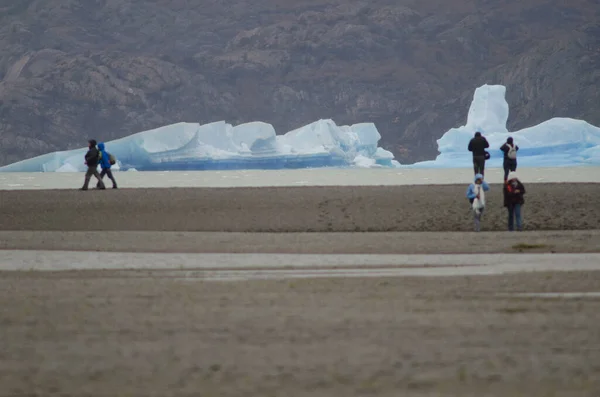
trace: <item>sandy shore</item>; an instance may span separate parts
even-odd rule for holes
[[[593,397],[600,395],[600,354],[599,313],[600,271],[520,273],[488,276],[353,278],[227,282],[213,282],[152,270],[81,270],[60,272],[0,271],[0,396],[34,395],[45,396],[297,396],[326,397],[373,396],[540,397],[552,396]],[[525,209],[526,233],[507,233],[499,186],[493,184],[482,234],[470,233],[471,218],[464,194],[466,186],[416,186],[199,189],[131,189],[83,192],[66,190],[0,191],[0,263],[10,259],[7,249],[185,253],[379,253],[416,254],[578,252],[600,252],[600,184],[531,184]],[[511,294],[533,292],[587,292],[591,294],[572,298],[530,298]],[[90,252],[88,260],[103,261],[103,252]]]
[[[159,273],[137,272],[77,272],[50,273],[1,273],[0,294],[2,334],[0,369],[2,388],[0,395],[129,396],[424,396],[519,396],[538,397],[547,396],[592,397],[600,395],[600,339],[598,313],[600,306],[599,298],[549,299],[510,297],[510,293],[598,291],[600,272],[437,278],[413,278],[258,281],[239,283],[189,282],[162,278]]]
[[[311,187],[285,188],[222,188],[130,189],[83,192],[72,190],[0,191],[0,230],[55,230],[68,231],[101,230],[276,232],[387,231],[472,231],[472,216],[465,196],[466,186],[441,185],[435,186]],[[600,184],[532,184],[528,187],[527,202],[524,208],[525,230],[583,230],[600,228]],[[487,208],[483,223],[483,231],[506,231],[506,216],[500,185],[493,185],[487,197]]]
[[[254,253],[309,254],[442,254],[507,253],[584,253],[600,252],[600,230],[583,230],[579,231],[532,231],[521,233],[493,232],[476,234],[472,232],[386,232],[352,233],[339,232],[291,233],[185,232],[127,231],[98,231],[94,232],[78,231],[0,231],[0,250],[45,250],[167,253]]]

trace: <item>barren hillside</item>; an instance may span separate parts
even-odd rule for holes
[[[447,129],[463,123],[474,88],[483,83],[506,84],[511,107],[510,128],[522,128],[554,116],[576,117],[600,125],[600,6],[597,0],[381,0],[234,0],[228,1],[204,0],[0,0],[0,165],[47,152],[84,146],[89,136],[105,141],[178,121],[207,122],[224,119],[232,123],[260,120],[272,123],[280,133],[321,118],[332,118],[338,123],[375,122],[383,136],[382,146],[394,152],[401,162],[411,162],[436,156],[435,140]]]

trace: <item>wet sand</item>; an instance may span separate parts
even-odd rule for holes
[[[466,185],[439,185],[435,186],[307,187],[217,188],[129,189],[85,192],[71,190],[0,191],[0,230],[112,231],[207,231],[230,232],[313,232],[468,231],[472,230],[472,214],[465,196]],[[523,213],[526,230],[587,230],[600,228],[600,184],[531,184],[527,186],[526,202]],[[506,217],[500,185],[493,185],[486,196],[487,206],[482,225],[484,231],[506,231]]]
[[[0,277],[0,291],[2,335],[0,369],[2,388],[0,395],[81,396],[359,396],[542,396],[594,397],[600,394],[600,367],[599,298],[554,299],[511,296],[523,292],[573,292],[598,291],[600,272],[550,273],[445,278],[325,279],[265,281],[222,283],[165,279],[157,272],[102,272],[3,272]]]
[[[289,254],[473,254],[496,253],[587,253],[600,252],[600,230],[575,230],[571,231],[530,231],[521,233],[495,232],[480,233],[468,232],[370,232],[352,233],[348,232],[278,233],[196,232],[117,231],[0,231],[0,250],[44,250],[165,253],[266,253]]]

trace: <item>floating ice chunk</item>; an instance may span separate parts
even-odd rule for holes
[[[476,89],[469,113],[466,126],[450,129],[437,141],[439,154],[435,160],[416,163],[410,167],[431,168],[472,167],[472,154],[466,149],[470,140],[477,131],[481,131],[490,144],[491,159],[486,162],[486,167],[503,167],[503,154],[499,149],[510,135],[515,143],[519,146],[518,157],[519,166],[543,167],[552,166],[600,165],[600,129],[584,121],[566,118],[554,118],[534,126],[510,133],[506,128],[506,122],[508,118],[508,104],[505,99],[505,87],[485,85]]]
[[[376,161],[374,159],[361,155],[357,155],[354,160],[353,162],[355,166],[362,168],[370,168],[376,165]]]
[[[106,143],[106,150],[117,157],[118,162],[113,168],[125,170],[131,169],[164,171],[169,170],[238,169],[250,168],[259,169],[310,168],[328,166],[355,166],[354,159],[359,155],[371,159],[370,164],[392,166],[393,154],[382,149],[378,151],[377,143],[381,137],[374,124],[364,123],[347,126],[338,126],[331,120],[319,120],[278,137],[272,125],[262,122],[245,123],[234,127],[223,121],[200,125],[196,123],[179,123],[138,133]],[[78,149],[74,151],[52,153],[2,167],[0,171],[43,171],[48,172],[70,170],[84,171],[83,157],[86,149]]]

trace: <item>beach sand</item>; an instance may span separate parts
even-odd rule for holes
[[[511,296],[519,292],[600,292],[600,271],[527,273],[486,276],[358,278],[217,282],[165,277],[164,272],[145,270],[117,271],[79,270],[59,272],[0,272],[0,396],[32,395],[45,396],[334,396],[460,396],[595,397],[600,395],[600,316],[600,297],[538,298]],[[464,186],[421,186],[195,189],[130,189],[84,192],[64,190],[0,191],[0,249],[93,250],[101,262],[102,251],[129,252],[439,253],[525,252],[600,252],[600,184],[537,184],[528,186],[524,233],[506,233],[500,186],[492,185],[482,233],[471,233],[471,217]]]
[[[0,191],[0,230],[50,230],[73,231],[98,230],[270,232],[308,232],[441,231],[469,231],[473,228],[471,211],[465,196],[467,185],[440,185],[435,186],[308,187],[214,188],[132,189],[81,192],[70,190]],[[523,211],[526,230],[587,230],[600,228],[600,184],[531,184],[527,187],[526,202]],[[503,207],[501,185],[492,185],[486,197],[486,209],[482,226],[483,231],[506,231],[506,211]]]
[[[600,252],[600,230],[583,230],[579,231],[530,231],[522,233],[494,232],[479,233],[469,232],[371,232],[255,233],[223,232],[172,232],[138,231],[0,231],[0,250],[44,250],[165,253],[267,253],[290,254],[464,254],[487,253],[587,253]]]
[[[599,323],[600,298],[550,299],[505,296],[517,292],[567,292],[598,291],[600,272],[546,273],[464,277],[329,279],[229,282],[184,281],[161,277],[160,271],[76,272],[22,272],[0,273],[0,320],[3,329],[0,356],[1,395],[76,396],[378,396],[544,397],[548,396],[593,397],[600,395],[600,335],[597,331]]]

